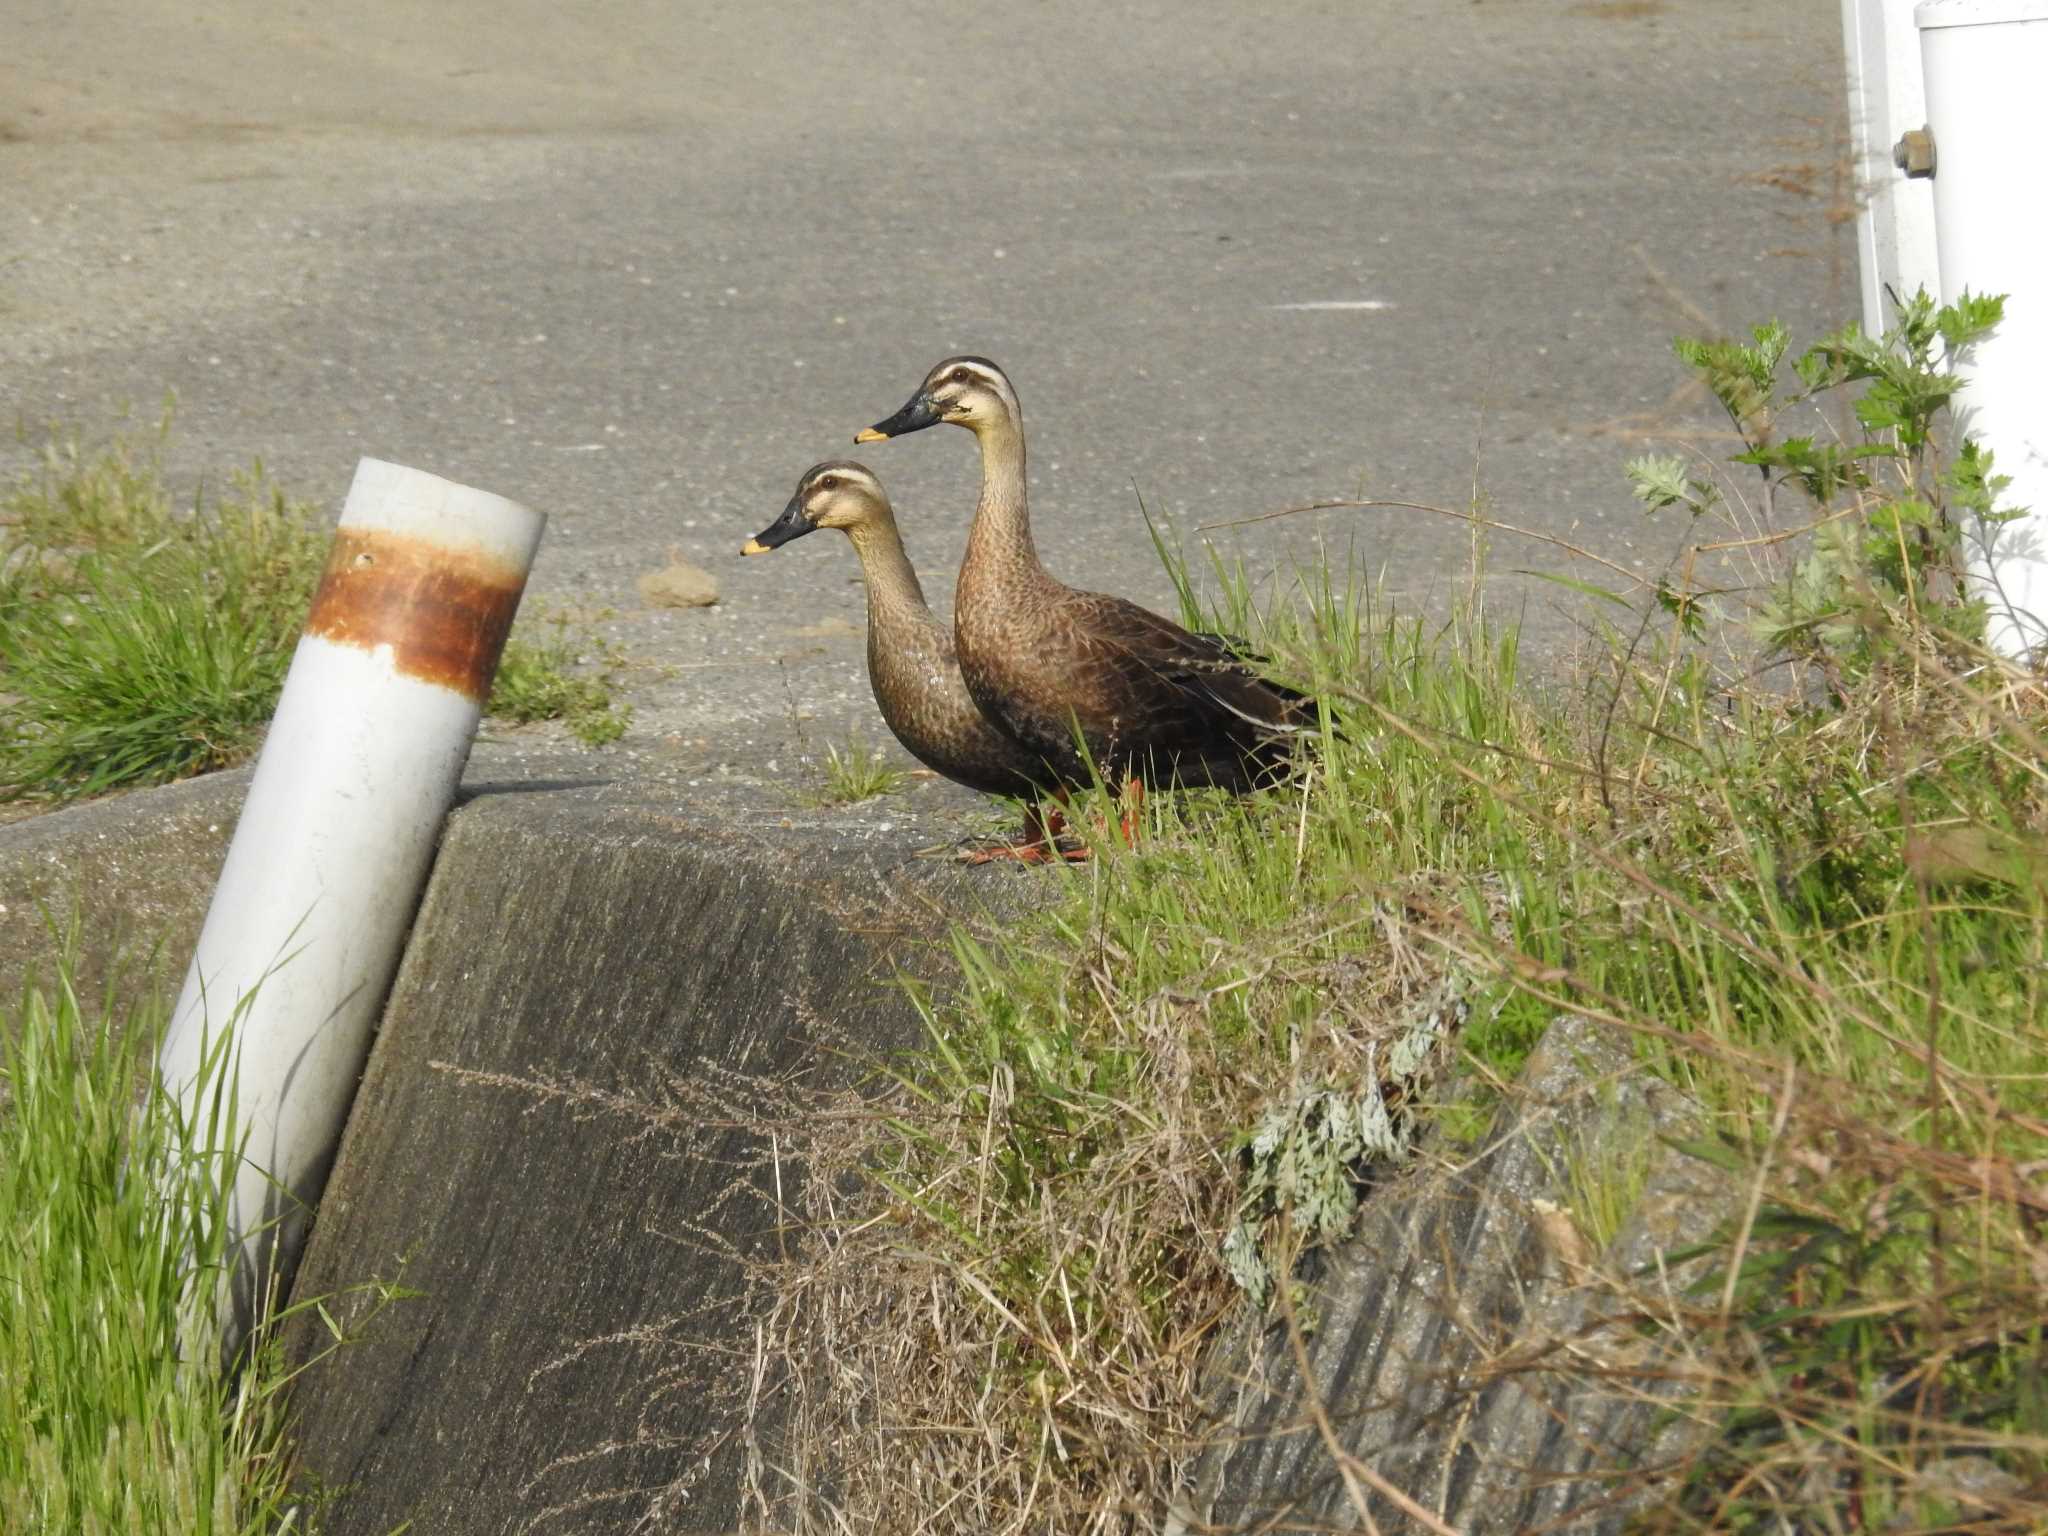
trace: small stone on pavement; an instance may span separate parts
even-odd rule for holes
[[[706,607],[719,601],[719,589],[715,579],[710,573],[680,557],[672,557],[671,563],[660,569],[643,574],[638,580],[638,589],[644,602],[653,607],[674,608]]]

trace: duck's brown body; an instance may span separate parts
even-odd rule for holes
[[[886,724],[908,752],[944,776],[984,793],[1029,797],[1055,786],[1045,764],[987,719],[971,695],[959,665],[954,630],[932,615],[891,521],[884,533],[856,537],[867,588],[867,656],[872,692]]]
[[[821,526],[845,531],[861,562],[867,603],[866,649],[871,690],[886,724],[907,751],[939,774],[983,793],[1031,797],[1057,786],[1044,763],[985,717],[970,695],[959,666],[953,629],[933,615],[905,550],[888,499],[868,469],[850,461],[832,461],[809,470],[780,520],[747,546],[747,553],[760,553]]]
[[[955,636],[964,684],[983,714],[1064,780],[1083,781],[1090,761],[1106,779],[1134,778],[1151,784],[1210,784],[1238,791],[1286,770],[1294,737],[1315,722],[1311,701],[1262,677],[1217,637],[1197,634],[1121,598],[1067,587],[1048,573],[1038,558],[1029,523],[1020,407],[1005,375],[984,359],[960,357],[939,365],[904,412],[871,430],[879,436],[951,419],[975,432],[981,451],[984,481],[956,591]]]
[[[1123,598],[1065,587],[1038,563],[1023,503],[1022,435],[993,431],[983,434],[984,486],[955,595],[956,642],[965,686],[982,712],[1067,778],[1086,776],[1083,748],[1105,779],[1212,785],[1240,791],[1284,767],[1291,757],[1289,734],[1301,724],[1301,698],[1263,680],[1214,637],[1195,634]]]

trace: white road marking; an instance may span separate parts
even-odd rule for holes
[[[1368,299],[1364,300],[1330,300],[1283,303],[1270,306],[1273,310],[1307,312],[1336,311],[1385,311],[1395,307],[1391,301]]]

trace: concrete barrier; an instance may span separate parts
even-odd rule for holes
[[[481,751],[448,827],[296,1281],[347,1329],[369,1304],[347,1288],[377,1276],[417,1290],[295,1385],[296,1450],[330,1536],[536,1532],[735,1529],[747,1445],[738,1437],[755,1351],[739,1310],[746,1256],[785,1239],[772,1213],[793,1204],[802,1170],[775,1157],[743,1115],[679,1136],[640,1117],[686,1104],[691,1084],[796,1079],[813,1088],[851,1081],[918,1033],[914,1012],[890,980],[899,967],[935,974],[945,919],[1043,894],[1042,879],[913,856],[941,830],[908,804],[872,816],[796,813],[753,784],[680,812],[589,777],[591,759],[537,760]],[[1660,1453],[1655,1357],[1629,1356],[1646,1378],[1633,1401],[1593,1377],[1503,1368],[1570,1338],[1581,1352],[1603,1338],[1605,1302],[1545,1245],[1542,1202],[1562,1200],[1560,1148],[1612,1148],[1634,1133],[1689,1134],[1692,1114],[1588,1024],[1554,1026],[1478,1155],[1450,1172],[1405,1171],[1368,1201],[1357,1236],[1311,1273],[1311,1372],[1341,1441],[1458,1530],[1618,1529],[1628,1515],[1611,1478]],[[166,941],[155,985],[167,988],[196,933],[245,781],[231,774],[0,828],[0,975],[10,984],[48,959],[48,932],[18,910],[39,900],[83,914],[89,977],[104,977],[115,934]],[[1208,1378],[1224,1425],[1179,1516],[1187,1530],[1354,1519],[1356,1510],[1318,1436],[1302,1433],[1306,1397],[1285,1337],[1243,1322],[1213,1352]],[[1607,1258],[1624,1270],[1709,1228],[1727,1203],[1720,1177],[1667,1148]],[[292,1360],[307,1362],[331,1341],[325,1318],[306,1311],[286,1331]]]
[[[1695,1433],[1687,1420],[1665,1421],[1672,1362],[1642,1331],[1634,1307],[1591,1276],[1648,1273],[1682,1286],[1695,1269],[1659,1271],[1656,1256],[1704,1238],[1729,1210],[1734,1192],[1726,1176],[1668,1144],[1700,1134],[1699,1110],[1637,1067],[1625,1039],[1569,1016],[1554,1023],[1501,1107],[1480,1151],[1447,1169],[1402,1172],[1365,1203],[1355,1236],[1309,1270],[1305,1311],[1319,1323],[1303,1342],[1314,1389],[1339,1445],[1463,1536],[1507,1536],[1542,1530],[1618,1536],[1635,1510],[1646,1470],[1674,1464]],[[1258,1328],[1241,1319],[1210,1356],[1207,1379],[1224,1423],[1199,1467],[1177,1530],[1352,1529],[1364,1518],[1392,1531],[1424,1528],[1379,1492],[1351,1492],[1311,1420],[1309,1392],[1286,1334],[1266,1318]],[[1610,1179],[1631,1145],[1645,1157],[1643,1191],[1604,1254],[1563,1252],[1548,1223],[1569,1215],[1570,1159],[1598,1158]]]
[[[0,827],[0,997],[12,1005],[28,980],[46,984],[54,978],[52,931],[76,924],[78,947],[75,981],[82,997],[97,1000],[118,979],[113,996],[117,1007],[145,998],[165,998],[183,971],[197,938],[248,782],[247,771],[233,771],[152,790],[83,804]]]
[[[733,1180],[772,1181],[743,1127],[721,1134],[701,1161],[673,1160],[667,1136],[633,1136],[614,1099],[658,1100],[672,1083],[728,1073],[828,1082],[861,1069],[829,1032],[881,1049],[915,1036],[915,1013],[888,980],[898,963],[918,964],[964,879],[979,899],[1006,883],[907,855],[912,844],[810,834],[769,838],[574,792],[481,794],[453,815],[306,1251],[295,1294],[322,1295],[380,1273],[423,1293],[380,1316],[364,1340],[305,1377],[297,1396],[299,1452],[310,1484],[333,1492],[323,1528],[332,1536],[380,1536],[406,1520],[435,1533],[622,1530],[658,1496],[678,1529],[726,1530],[737,1521],[735,1424],[752,1348],[731,1315],[744,1252],[774,1238],[771,1198],[729,1200]],[[655,1366],[635,1341],[694,1339],[714,1365],[687,1380]],[[327,1343],[326,1326],[308,1314],[291,1329],[290,1348],[302,1361]]]

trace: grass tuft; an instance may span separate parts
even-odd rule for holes
[[[850,737],[845,746],[827,742],[823,763],[819,765],[820,781],[810,798],[815,805],[826,806],[849,806],[898,792],[909,778],[909,772],[893,761],[885,751],[871,746],[863,737],[857,735]]]
[[[194,1099],[210,1107],[204,1124],[187,1123],[170,1098],[153,1088],[137,1098],[163,1016],[160,1005],[91,1015],[61,966],[52,990],[29,989],[11,1015],[0,1014],[0,1530],[180,1536],[193,1531],[262,1536],[306,1527],[289,1489],[284,1364],[266,1329],[240,1372],[225,1375],[209,1304],[227,1252],[231,1162],[209,1148],[235,1145],[234,1110],[217,1054]],[[401,1292],[379,1284],[376,1310]]]
[[[234,763],[251,752],[269,719],[325,555],[326,534],[313,510],[270,484],[260,463],[230,478],[228,492],[180,512],[173,504],[156,459],[156,446],[119,438],[100,453],[87,453],[74,440],[48,446],[38,469],[0,500],[0,730],[0,798],[64,799],[175,779]]]
[[[615,679],[624,662],[623,653],[589,630],[573,635],[567,614],[542,612],[516,626],[504,649],[488,704],[488,712],[494,719],[515,724],[559,719],[586,746],[603,746],[622,738],[631,721],[632,710],[615,699]]]
[[[272,484],[260,462],[229,476],[225,493],[198,492],[186,509],[175,504],[161,462],[169,417],[153,436],[119,435],[93,448],[74,438],[52,438],[33,469],[0,494],[0,800],[62,801],[181,778],[237,763],[253,753],[273,712],[326,557],[330,534],[316,509]],[[632,712],[613,696],[622,656],[595,636],[571,634],[566,617],[544,614],[517,626],[501,661],[488,712],[511,723],[559,719],[588,746],[604,745],[625,733]]]

